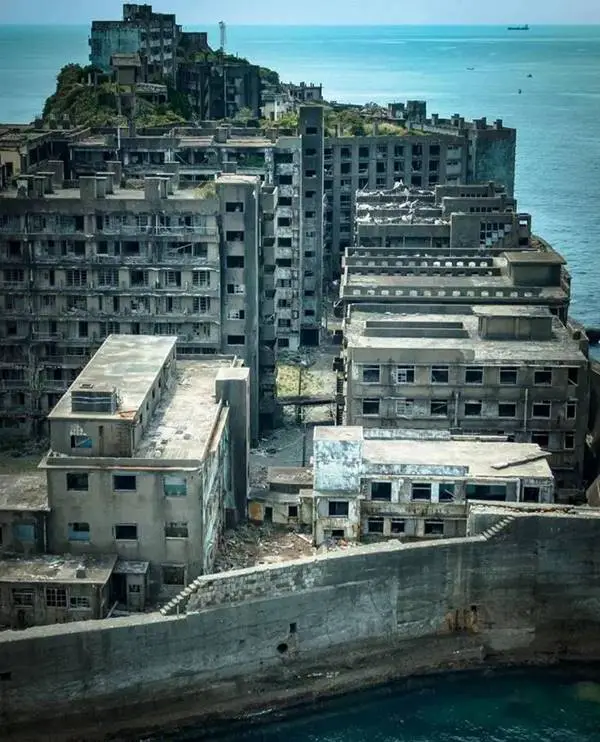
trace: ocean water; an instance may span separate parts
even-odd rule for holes
[[[220,731],[197,728],[144,738],[144,742],[292,742],[597,742],[600,738],[600,685],[585,678],[598,675],[598,671],[581,668],[570,672],[557,669],[514,671],[503,674],[461,673],[396,685],[348,696],[295,712],[287,718],[241,723]]]
[[[229,24],[227,49],[280,72],[283,80],[322,82],[327,100],[387,103],[392,100],[427,99],[430,111],[446,115],[459,112],[467,117],[499,118],[518,129],[517,177],[516,192],[521,208],[533,213],[535,230],[553,244],[568,259],[574,280],[572,314],[589,325],[600,325],[600,305],[596,293],[600,231],[600,27],[534,27],[528,32],[509,32],[503,27],[238,27]],[[52,92],[57,69],[69,61],[84,63],[88,60],[88,27],[34,27],[0,26],[0,122],[28,121],[41,111],[45,97]],[[218,45],[218,28],[209,29],[212,44]]]

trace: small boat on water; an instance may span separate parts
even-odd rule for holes
[[[508,29],[510,31],[529,31],[530,29],[529,25],[525,24],[526,25],[516,26],[509,26]]]

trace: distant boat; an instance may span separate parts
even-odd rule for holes
[[[525,24],[527,25],[515,26],[509,26],[508,29],[510,31],[529,31],[530,29],[529,25]]]

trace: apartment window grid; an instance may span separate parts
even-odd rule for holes
[[[210,287],[210,271],[202,271],[194,271],[192,275],[192,281],[194,286]]]
[[[47,587],[45,590],[46,607],[67,608],[67,598],[66,589],[61,587]]]
[[[362,368],[362,382],[366,384],[379,384],[381,379],[381,369],[379,365],[363,365]]]
[[[415,366],[398,366],[396,370],[396,379],[398,384],[413,384],[415,380]]]

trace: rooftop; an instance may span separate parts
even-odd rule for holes
[[[215,397],[215,382],[220,370],[233,367],[233,359],[215,359],[210,361],[177,361],[176,383],[166,390],[134,454],[134,458],[189,460],[198,460],[202,458],[207,441],[210,439],[220,406]]]
[[[465,307],[463,311],[438,312],[430,311],[424,306],[423,311],[415,312],[392,311],[384,312],[360,311],[356,306],[352,311],[345,332],[349,349],[365,348],[439,352],[458,351],[470,363],[490,363],[511,361],[517,363],[573,362],[582,363],[586,360],[577,343],[557,317],[552,317],[552,338],[547,340],[482,339],[479,334],[479,316],[512,316],[538,318],[550,316],[548,308],[506,305],[502,307]],[[388,328],[391,332],[367,334],[367,323],[380,328]],[[455,337],[447,337],[450,327],[459,329]],[[414,328],[418,325],[419,332],[415,333]],[[403,326],[407,332],[403,336]]]
[[[541,449],[537,444],[500,442],[487,442],[468,440],[433,441],[405,440],[384,440],[366,439],[363,443],[363,461],[378,464],[408,465],[418,467],[447,467],[465,466],[467,478],[479,478],[496,479],[510,477],[526,477],[551,479],[552,475],[547,459],[549,454]]]
[[[114,187],[114,192],[103,194],[100,200],[104,203],[112,201],[119,202],[130,200],[144,201],[146,197],[143,181],[140,181],[140,188],[128,187],[124,188]],[[71,188],[56,188],[50,193],[46,193],[41,197],[31,196],[27,198],[45,201],[81,200],[81,191],[79,187]],[[168,194],[162,201],[193,200],[201,201],[207,198],[199,188],[188,188],[186,189],[178,189],[172,194]],[[0,192],[0,198],[24,201],[23,197],[19,197],[17,188],[8,188]],[[164,174],[165,180],[170,174]],[[99,173],[99,178],[104,174]]]
[[[114,555],[93,557],[88,555],[79,557],[47,555],[40,555],[35,557],[23,558],[15,556],[4,556],[0,561],[0,583],[30,583],[52,581],[60,583],[96,584],[104,585],[109,579],[118,558]],[[82,566],[85,571],[85,577],[77,577],[77,572]]]
[[[296,484],[308,487],[313,487],[313,470],[309,467],[268,467],[267,477],[268,483],[273,485],[284,484]]]
[[[34,512],[49,511],[46,477],[43,473],[30,474],[0,475],[0,511],[30,511]]]
[[[58,419],[83,419],[112,418],[116,420],[135,418],[145,398],[151,389],[170,355],[174,350],[177,338],[168,336],[118,335],[110,335],[104,342],[48,416],[49,420]],[[108,413],[95,412],[91,413],[71,412],[71,394],[73,390],[92,384],[83,388],[93,389],[94,384],[103,388],[112,387],[116,388],[120,399],[120,403],[115,413]]]

